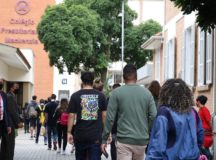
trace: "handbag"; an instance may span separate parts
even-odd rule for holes
[[[207,155],[202,154],[201,153],[198,160],[207,160],[209,159],[205,156]]]

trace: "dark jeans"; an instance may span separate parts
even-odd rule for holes
[[[53,143],[56,143],[57,141],[57,135],[56,126],[47,126],[48,138],[48,148],[52,148],[52,137],[53,139]]]
[[[117,156],[116,147],[116,135],[114,134],[112,134],[112,139],[110,151],[111,153],[111,159],[113,160],[117,160]]]
[[[76,160],[86,160],[86,157],[89,160],[99,160],[101,159],[101,155],[100,144],[98,143],[76,143],[75,141],[75,149],[76,147],[75,154]]]
[[[11,134],[7,134],[6,130],[4,133],[3,131],[1,143],[0,158],[2,160],[13,160],[14,155],[15,143],[15,129],[13,128],[11,128],[12,132],[11,130]]]
[[[24,122],[24,129],[25,133],[29,133],[29,119],[25,119]]]
[[[67,125],[65,125],[57,124],[57,128],[58,140],[58,144],[59,148],[61,148],[62,140],[63,137],[63,150],[65,150],[67,145]]]
[[[36,144],[38,142],[40,134],[42,124],[41,126],[41,122],[40,124],[38,120],[37,124],[37,128],[36,139]],[[44,139],[44,143],[48,142],[47,141],[47,136],[45,132]],[[44,126],[46,129],[46,124]]]

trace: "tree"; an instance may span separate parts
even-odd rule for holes
[[[80,71],[80,64],[82,64],[84,69],[94,68],[94,71],[102,76],[102,80],[105,80],[108,62],[121,60],[121,17],[119,17],[121,10],[122,0],[65,0],[64,3],[56,6],[52,6],[47,8],[37,28],[40,40],[44,45],[46,51],[49,52],[50,64],[57,66],[60,70],[62,72],[65,65],[69,72],[76,72]],[[146,60],[144,52],[140,47],[144,41],[143,37],[151,37],[143,34],[154,34],[157,32],[144,32],[148,29],[142,25],[134,27],[132,22],[138,15],[128,7],[125,2],[125,24],[126,32],[125,30],[126,39],[125,58],[127,62],[130,62],[139,65],[144,64]],[[137,34],[139,35],[132,35]]]
[[[45,13],[42,18],[42,19],[37,28],[38,33],[40,41],[44,44],[44,49],[49,53],[50,65],[55,65],[62,73],[65,65],[69,72],[76,72],[80,71],[80,64],[85,64],[87,59],[92,58],[94,51],[94,47],[97,43],[96,38],[100,35],[102,22],[98,14],[92,10],[90,10],[84,6],[80,5],[74,5],[67,7],[63,4],[50,7],[46,9]]]
[[[147,51],[141,48],[141,45],[145,42],[153,35],[154,35],[162,30],[162,29],[161,25],[157,22],[153,20],[149,20],[143,23],[138,26],[135,26],[131,28],[127,28],[126,30],[125,41],[125,61],[129,63],[135,64],[137,67],[138,68],[142,67],[147,61],[152,60],[152,51]]]
[[[216,15],[216,8],[215,10],[216,5],[216,1],[214,0],[170,0],[174,2],[175,6],[181,9],[182,12],[183,10],[183,14],[189,14],[194,11],[196,12],[197,17],[196,21],[201,28],[203,30],[207,31],[211,31],[211,29],[214,29],[216,24],[216,17],[213,15]]]

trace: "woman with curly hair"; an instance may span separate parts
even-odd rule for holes
[[[165,159],[170,160],[184,160],[188,159],[192,160],[196,160],[199,158],[200,152],[199,148],[202,146],[204,133],[200,119],[197,112],[193,108],[194,104],[192,92],[183,80],[179,79],[168,79],[164,84],[161,89],[159,97],[159,110],[153,126],[151,132],[151,136],[149,144],[147,153],[146,160],[161,160]]]

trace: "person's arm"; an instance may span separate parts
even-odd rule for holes
[[[203,113],[205,121],[208,123],[211,128],[212,128],[211,117],[211,115],[208,109],[205,107],[204,110],[204,115]]]
[[[72,131],[74,123],[75,117],[75,113],[69,113],[68,120],[68,127],[67,131],[68,135],[68,142],[71,144],[73,144],[73,140]]]
[[[13,123],[15,128],[18,128],[19,126],[19,122],[20,124],[18,109],[15,102],[14,97],[13,97],[10,95],[7,96],[8,107],[8,111],[11,118],[12,122]]]
[[[7,96],[6,94],[3,95],[4,99],[4,113],[5,119],[4,117],[7,129],[7,133],[10,134],[11,132],[11,120],[8,109]]]
[[[151,94],[149,100],[149,104],[148,108],[149,106],[148,113],[148,120],[149,124],[148,122],[149,127],[149,131],[151,131],[152,125],[156,116],[157,112],[157,109],[156,108],[154,99],[152,95]]]
[[[103,132],[102,137],[102,144],[106,144],[107,141],[111,131],[112,127],[114,123],[117,112],[118,103],[117,102],[117,94],[116,96],[115,92],[113,92],[109,100],[108,106],[107,109],[106,118]],[[106,147],[105,145],[104,147]]]
[[[157,116],[156,120],[154,122],[153,127],[152,125],[151,136],[150,141],[148,145],[148,148],[146,156],[146,160],[162,160],[166,158],[165,153],[166,153],[166,149],[168,137],[167,133],[168,127],[168,121],[166,117],[164,116]]]
[[[106,115],[106,111],[102,111],[102,117],[103,127],[105,125]]]
[[[77,108],[78,106],[76,104],[76,99],[74,95],[72,95],[68,106],[68,114],[69,112],[68,119],[67,132],[68,136],[67,139],[68,137],[68,142],[71,144],[73,144],[73,138],[72,131],[75,119],[76,118],[77,118],[76,112],[77,114]]]

